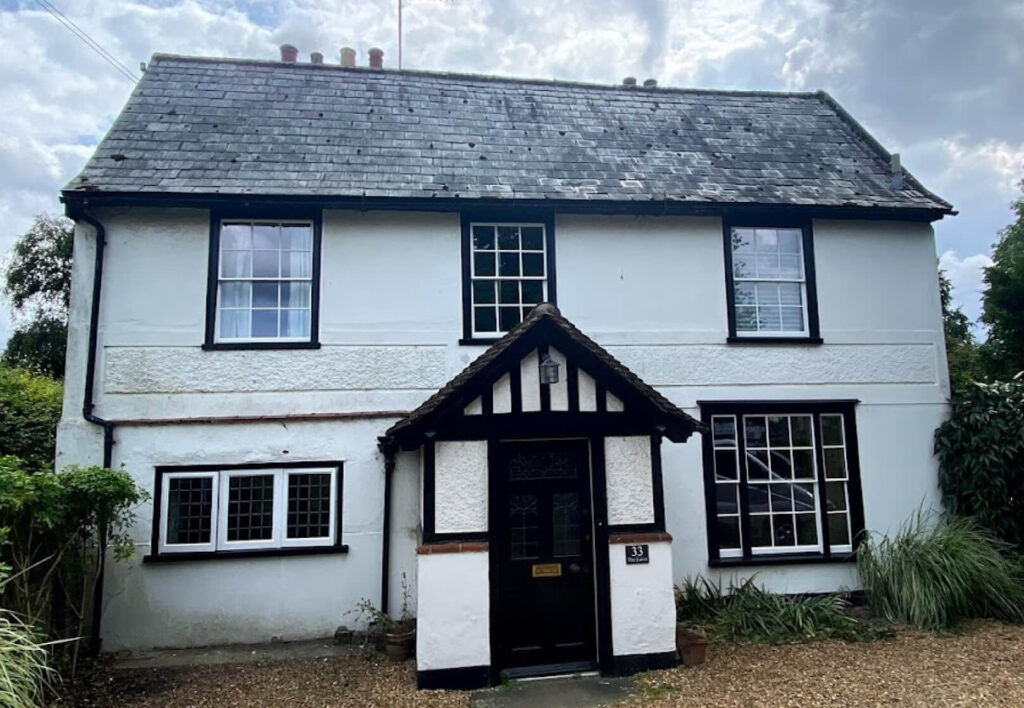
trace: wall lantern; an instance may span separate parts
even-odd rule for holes
[[[555,384],[559,382],[559,370],[560,366],[558,362],[554,360],[549,356],[545,355],[540,362],[539,367],[540,384],[547,385]]]

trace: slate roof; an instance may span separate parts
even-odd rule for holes
[[[690,433],[704,429],[702,423],[686,413],[645,382],[600,345],[588,337],[560,313],[559,309],[551,303],[541,303],[532,309],[524,320],[492,345],[458,374],[421,404],[389,428],[381,439],[385,446],[399,444],[424,423],[454,407],[461,408],[470,402],[459,395],[478,377],[491,375],[495,378],[505,373],[502,362],[503,354],[537,327],[550,324],[559,329],[576,345],[590,353],[614,376],[630,387],[660,415],[684,429],[683,441]],[[518,357],[512,365],[519,366]],[[599,372],[589,371],[592,376]],[[571,357],[571,352],[562,352]]]
[[[409,71],[345,69],[338,66],[156,55],[118,118],[82,172],[64,190],[69,199],[83,192],[294,195],[452,199],[497,198],[502,199],[636,202],[640,201],[909,208],[949,212],[951,205],[929,192],[906,172],[904,189],[893,188],[888,153],[825,93],[779,93],[640,88]]]

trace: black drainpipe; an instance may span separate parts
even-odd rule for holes
[[[380,611],[387,614],[389,601],[390,532],[391,500],[392,475],[395,467],[395,451],[388,438],[383,437],[379,438],[379,448],[384,456],[384,498],[382,548],[381,556],[382,572],[380,600]]]
[[[114,444],[114,423],[92,414],[95,407],[94,398],[95,372],[98,343],[98,334],[104,253],[106,244],[104,227],[101,222],[90,216],[83,207],[71,216],[90,225],[95,231],[96,239],[87,362],[84,393],[83,416],[85,420],[103,428],[103,466],[109,468],[112,463],[112,448]],[[107,529],[103,525],[99,530],[99,554],[97,574],[93,595],[93,606],[91,636],[92,651],[97,655],[101,650],[101,640],[100,631],[105,567],[105,558]]]

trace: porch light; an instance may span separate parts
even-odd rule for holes
[[[559,382],[559,370],[560,366],[558,362],[554,360],[549,356],[545,354],[539,365],[539,370],[540,384],[547,385],[555,384]]]

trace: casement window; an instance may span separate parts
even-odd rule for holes
[[[206,342],[208,348],[259,347],[303,347],[316,343],[319,293],[319,219],[293,220],[215,218],[211,228],[210,292]]]
[[[464,337],[468,340],[497,338],[518,325],[536,304],[555,301],[553,220],[491,221],[473,219],[463,216],[464,298]]]
[[[295,549],[336,548],[340,546],[341,465],[337,463],[321,466],[314,464],[284,468],[264,467],[234,467],[223,469],[157,469],[157,554],[245,552]]]
[[[859,481],[854,404],[849,402],[700,403],[704,419],[711,432],[704,439],[705,490],[710,560],[712,564],[793,557],[820,559],[849,559],[864,525]]]
[[[725,228],[726,274],[729,317],[730,341],[757,341],[778,340],[820,342],[818,320],[811,230],[809,226],[779,227],[736,225],[726,223]]]

